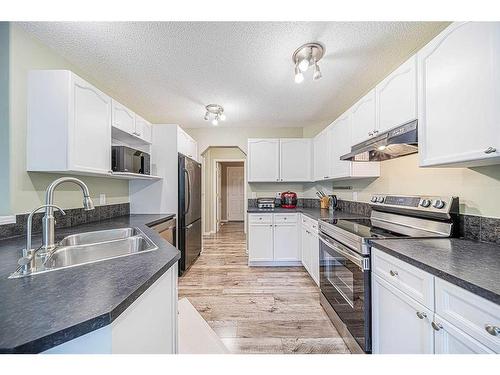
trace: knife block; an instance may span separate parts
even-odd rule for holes
[[[330,197],[322,197],[320,200],[320,208],[324,209],[328,209],[329,207]]]

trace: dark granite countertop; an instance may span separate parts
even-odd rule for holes
[[[180,258],[180,253],[176,248],[163,239],[148,225],[163,221],[175,215],[129,215],[63,229],[56,229],[57,240],[74,233],[123,227],[138,227],[158,246],[158,250],[97,262],[16,279],[7,279],[16,268],[18,259],[25,244],[25,237],[16,237],[0,241],[0,353],[38,353],[109,324],[129,306]],[[33,237],[33,245],[37,247],[42,241],[38,235]]]
[[[329,209],[313,208],[305,208],[299,207],[294,209],[290,209],[278,207],[273,209],[260,209],[256,207],[249,207],[247,210],[248,213],[295,213],[299,212],[304,214],[316,220],[325,219],[361,218],[364,218],[365,216],[358,214],[342,211],[336,210],[331,212]]]
[[[500,305],[500,246],[494,244],[456,238],[443,239],[403,239],[371,240],[373,246],[391,255],[447,281],[485,298]]]

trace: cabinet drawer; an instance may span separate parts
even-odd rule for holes
[[[381,277],[423,305],[433,310],[434,304],[434,276],[411,265],[385,253],[373,247],[372,252],[372,262],[373,272]]]
[[[486,346],[495,352],[500,354],[500,306],[457,286],[436,277],[436,313],[444,319],[448,321]],[[495,329],[496,326],[498,334],[494,335]]]
[[[274,223],[277,224],[286,224],[290,223],[294,224],[297,223],[297,214],[295,213],[290,214],[280,213],[276,213],[278,214],[274,214]]]
[[[254,224],[272,224],[272,214],[250,214],[249,217],[249,223]]]
[[[301,225],[310,231],[311,231],[317,234],[318,232],[318,221],[311,218],[303,214],[301,214],[300,221],[301,221]]]

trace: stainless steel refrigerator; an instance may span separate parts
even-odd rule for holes
[[[178,237],[178,248],[181,253],[181,258],[179,262],[179,276],[188,269],[200,254],[202,245],[201,208],[201,164],[179,153],[178,158]]]

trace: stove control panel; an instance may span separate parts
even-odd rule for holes
[[[458,209],[458,198],[456,197],[417,196],[391,195],[381,195],[377,194],[372,196],[370,200],[372,207],[389,207],[422,211],[427,211],[448,213],[453,209]]]

